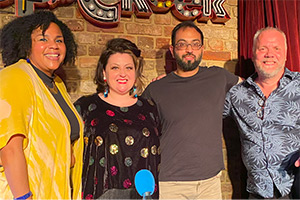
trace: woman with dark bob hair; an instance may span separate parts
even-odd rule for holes
[[[54,72],[63,65],[74,64],[77,51],[77,47],[70,29],[51,12],[47,11],[40,11],[14,20],[3,26],[0,37],[0,47],[5,68],[0,71],[0,106],[1,110],[0,121],[0,199],[81,199],[81,180],[83,145],[83,125],[80,117],[70,99],[63,82]]]
[[[81,115],[85,124],[84,135],[85,148],[84,148],[82,188],[83,186],[83,198],[88,199],[136,199],[140,198],[135,190],[134,181],[135,174],[142,169],[147,169],[151,171],[155,178],[156,184],[156,189],[153,195],[154,198],[158,198],[158,164],[160,163],[159,142],[159,122],[156,108],[153,103],[144,99],[138,95],[142,92],[143,86],[142,76],[143,62],[140,51],[135,44],[126,39],[116,38],[107,42],[106,47],[103,51],[98,62],[94,81],[97,86],[97,93],[87,96],[82,97],[75,102],[76,108]]]

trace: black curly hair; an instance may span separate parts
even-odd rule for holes
[[[58,25],[63,34],[64,40],[66,47],[66,55],[62,65],[67,64],[74,64],[77,53],[77,45],[72,34],[71,30],[50,11],[37,11],[32,14],[22,17],[17,18],[13,20],[4,26],[1,31],[0,40],[0,48],[4,65],[7,66],[17,62],[20,59],[26,59],[30,55],[32,46],[31,35],[34,30],[41,28],[43,35],[49,26],[52,22]]]

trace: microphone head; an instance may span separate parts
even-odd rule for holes
[[[155,182],[153,174],[148,170],[147,169],[143,169],[139,171],[138,171],[135,176],[135,185],[136,189],[140,196],[145,196],[143,195],[147,192],[149,192],[151,196],[154,192],[155,188]]]

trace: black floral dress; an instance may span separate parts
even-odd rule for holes
[[[85,125],[84,134],[84,153],[82,181],[83,195],[83,199],[94,199],[98,198],[107,191],[111,189],[131,189],[137,196],[137,193],[134,188],[134,178],[136,173],[142,169],[147,169],[151,171],[154,176],[156,184],[153,198],[158,198],[158,166],[160,162],[159,131],[160,129],[156,107],[152,102],[139,97],[137,103],[129,107],[119,107],[111,105],[101,99],[96,93],[92,95],[82,97],[75,102],[75,106],[82,117]]]

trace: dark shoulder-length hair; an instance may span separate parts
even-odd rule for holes
[[[141,56],[141,52],[136,45],[132,42],[126,39],[120,38],[115,38],[108,41],[105,48],[101,54],[99,59],[98,62],[94,79],[94,82],[97,86],[97,91],[98,93],[102,93],[106,90],[107,86],[108,85],[104,82],[104,78],[103,71],[105,71],[108,60],[110,56],[116,53],[126,53],[130,55],[133,59],[135,67],[136,77],[136,79],[135,86],[137,90],[136,92],[139,96],[141,94],[144,86],[143,79],[144,78],[142,74],[143,68],[143,63],[144,65],[143,59]],[[131,89],[130,94],[134,93]]]
[[[63,34],[64,40],[66,47],[66,55],[62,65],[67,64],[74,64],[77,53],[77,46],[75,42],[74,37],[70,29],[51,12],[49,11],[37,11],[32,14],[22,17],[17,18],[8,23],[2,28],[0,38],[0,46],[2,57],[3,62],[5,66],[11,65],[21,59],[27,59],[31,52],[32,44],[31,35],[33,31],[39,28],[41,28],[43,35],[49,26],[52,22],[58,25]]]

